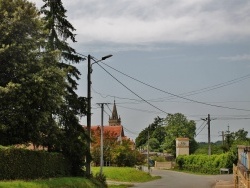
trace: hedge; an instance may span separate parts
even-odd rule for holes
[[[51,153],[44,151],[33,151],[24,149],[8,148],[0,148],[0,180],[4,180],[27,179],[34,179],[43,178],[56,177],[69,176],[70,168],[70,163],[64,158],[62,154],[56,153]]]
[[[226,153],[218,155],[210,155],[212,156],[204,155],[191,155],[187,156],[183,155],[177,157],[176,162],[178,166],[179,169],[194,172],[198,172],[208,174],[219,174],[220,170],[220,168],[227,168],[232,169],[233,163],[235,156],[231,154],[233,153],[227,152],[229,153]]]

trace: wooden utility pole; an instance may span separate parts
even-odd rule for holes
[[[208,121],[208,154],[210,157],[211,153],[211,142],[210,129],[210,123],[211,119],[210,118],[210,114],[208,114],[207,123]]]
[[[208,154],[210,157],[211,153],[211,142],[210,129],[210,125],[211,119],[210,118],[210,114],[208,114],[208,117],[204,119],[201,120],[207,121],[208,127]]]
[[[221,131],[221,135],[218,136],[222,136],[222,145],[224,145],[225,136],[224,131]]]

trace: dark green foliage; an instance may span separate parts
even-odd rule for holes
[[[71,47],[67,43],[67,38],[75,42],[74,35],[70,32],[75,30],[66,19],[65,12],[67,11],[63,8],[61,0],[53,1],[44,1],[45,5],[42,10],[43,15],[40,15],[34,5],[25,0],[0,0],[0,107],[0,144],[5,145],[33,143],[37,146],[41,145],[48,148],[48,151],[61,151],[72,163],[69,173],[73,175],[82,175],[82,167],[84,164],[84,157],[91,155],[86,150],[86,140],[89,139],[79,122],[78,118],[86,113],[86,105],[85,98],[79,97],[75,92],[80,73],[78,69],[70,64],[79,62],[82,58],[76,55]],[[44,15],[44,19],[40,18]]]
[[[50,147],[52,151],[55,149],[61,149],[64,155],[68,157],[72,163],[72,174],[76,176],[82,175],[82,167],[84,164],[84,160],[85,156],[89,157],[91,155],[86,148],[87,147],[86,142],[89,138],[80,124],[78,118],[86,113],[86,100],[82,97],[78,97],[75,91],[77,88],[77,81],[80,75],[80,71],[76,67],[71,64],[74,63],[78,63],[84,59],[76,54],[74,49],[68,44],[67,40],[74,42],[76,42],[74,33],[75,29],[67,19],[66,11],[61,0],[51,1],[53,0],[43,0],[44,4],[41,9],[41,13],[43,14],[43,19],[45,22],[45,27],[49,32],[47,37],[47,41],[45,48],[46,51],[53,51],[57,50],[60,52],[60,56],[58,58],[58,66],[60,69],[65,71],[67,75],[66,80],[68,84],[65,89],[66,93],[65,98],[65,103],[61,107],[61,108],[58,112],[59,122],[62,131],[61,138],[61,142],[56,148]]]
[[[52,52],[44,53],[41,49],[45,43],[45,33],[43,27],[43,23],[40,18],[35,6],[28,2],[23,0],[6,1],[0,0],[0,89],[0,144],[6,145],[32,142],[36,145],[43,145],[44,141],[44,135],[48,135],[48,130],[59,131],[54,118],[52,114],[56,116],[56,113],[63,103],[63,98],[67,84],[65,81],[66,71],[58,69],[57,60],[58,52]]]
[[[204,155],[200,155],[178,156],[176,160],[177,166],[178,164],[179,169],[193,172],[197,173],[198,172],[208,174],[219,174],[220,172],[220,168],[227,168],[232,169],[234,160],[237,160],[237,155],[236,155],[232,152],[222,154],[218,155],[210,155],[212,156]]]
[[[194,138],[196,129],[195,122],[192,120],[189,121],[184,115],[180,113],[175,113],[177,114],[169,114],[166,119],[166,124],[167,122],[166,129],[166,134],[165,141],[163,145],[163,148],[168,152],[174,155],[175,157],[176,151],[176,138],[180,137],[184,137],[189,138],[190,146],[190,153],[192,153],[196,150],[197,146],[197,144]]]
[[[196,129],[195,122],[191,120],[188,120],[184,115],[180,113],[175,113],[177,114],[170,114],[165,118],[156,117],[153,123],[143,130],[136,139],[136,146],[137,148],[142,147],[146,149],[148,141],[149,139],[149,146],[150,151],[154,151],[159,152],[165,151],[175,156],[176,146],[176,138],[181,137],[185,137],[189,138],[189,144],[190,148],[189,149],[190,153],[194,153],[198,146],[197,143],[194,138]]]
[[[23,149],[16,149],[12,148],[8,149],[4,149],[0,148],[0,180],[29,179],[47,178],[52,177],[62,177],[69,176],[70,168],[70,163],[65,159],[63,155],[56,153],[51,153],[44,151],[34,151]]]
[[[225,140],[222,146],[223,151],[225,152],[229,151],[231,147],[232,147],[234,143],[249,142],[249,138],[247,138],[248,131],[245,131],[244,129],[240,129],[236,132],[230,132],[229,130],[225,132]]]
[[[148,135],[151,138],[156,138],[158,140],[159,144],[162,144],[163,140],[164,141],[166,133],[164,126],[161,124],[163,124],[165,120],[164,118],[157,117],[153,120],[155,121],[147,127],[142,131],[140,133],[136,139],[135,141],[137,149],[139,147],[145,146],[145,145],[148,141]]]
[[[108,186],[106,181],[106,177],[102,172],[101,174],[100,172],[96,174],[94,178],[99,182],[101,183],[101,188],[107,188]]]
[[[204,155],[208,154],[208,143],[201,142],[203,143],[198,143],[198,147],[194,154],[204,154]],[[220,142],[216,142],[218,143],[211,143],[211,154],[222,154],[223,152],[222,147],[222,143]]]

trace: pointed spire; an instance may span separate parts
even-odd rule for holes
[[[115,101],[114,99],[114,102],[112,114],[112,119],[118,119],[118,115],[116,106]]]
[[[109,124],[110,126],[115,125],[121,125],[121,120],[120,115],[118,118],[118,115],[115,101],[114,99],[113,112],[112,110],[112,115],[109,119]]]

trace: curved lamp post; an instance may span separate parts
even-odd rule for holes
[[[87,84],[87,133],[90,139],[91,135],[91,86],[92,82],[91,81],[92,65],[99,62],[107,59],[108,58],[112,57],[112,55],[108,55],[104,56],[99,60],[95,60],[91,55],[88,55],[88,67]],[[91,167],[90,162],[91,164],[91,159],[89,155],[87,155],[86,158],[86,172],[87,176],[90,176],[91,174]],[[88,140],[87,147],[88,153],[90,153],[91,142],[92,141]],[[91,61],[92,60],[95,62],[91,63]]]

